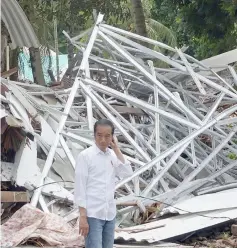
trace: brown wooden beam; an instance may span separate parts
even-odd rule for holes
[[[14,67],[16,68],[13,68],[7,71],[1,73],[1,77],[5,78],[9,77],[18,71],[18,67]]]
[[[118,206],[137,206],[137,202],[135,201],[131,201],[129,202],[122,202],[115,204]]]
[[[29,196],[27,192],[22,192],[6,191],[1,191],[1,201],[2,203],[15,202],[29,202]]]

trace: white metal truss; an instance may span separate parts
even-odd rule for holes
[[[39,87],[33,90],[33,86],[18,83],[17,87],[38,111],[46,113],[55,119],[58,123],[55,140],[48,153],[39,184],[39,188],[35,190],[31,202],[35,207],[39,200],[41,205],[47,211],[41,192],[44,183],[54,160],[57,156],[57,148],[62,147],[71,165],[75,168],[75,159],[69,147],[70,141],[75,141],[85,147],[93,143],[93,123],[100,118],[108,118],[114,123],[122,151],[133,166],[134,174],[130,177],[120,180],[116,186],[116,196],[119,215],[124,215],[121,221],[128,218],[128,213],[133,214],[136,209],[144,210],[145,205],[149,205],[156,201],[162,201],[166,203],[176,202],[184,196],[208,192],[214,188],[218,189],[237,180],[237,107],[236,72],[233,65],[226,65],[225,73],[229,76],[223,76],[196,59],[184,53],[180,49],[171,47],[160,42],[107,25],[102,22],[104,16],[99,13],[95,26],[78,36],[71,38],[64,32],[78,51],[78,61],[74,64],[73,75],[74,83],[66,88],[53,91],[54,96],[61,101],[61,106],[37,106],[32,96],[52,94],[52,90],[45,87]],[[12,86],[14,84],[8,81],[4,83]],[[87,38],[87,45],[81,42]],[[137,203],[130,207],[128,203]]]

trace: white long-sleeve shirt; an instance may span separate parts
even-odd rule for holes
[[[127,161],[123,164],[117,157],[113,150],[107,148],[106,152],[101,151],[95,144],[87,149],[81,152],[78,157],[76,162],[75,181],[75,190],[74,194],[75,204],[80,207],[86,208],[88,218],[89,217],[105,220],[113,220],[116,215],[116,204],[114,198],[115,186],[115,182],[116,176],[123,178],[132,175],[133,171],[129,162]]]

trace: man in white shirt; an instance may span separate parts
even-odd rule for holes
[[[116,204],[114,199],[115,185],[115,177],[126,177],[132,175],[133,173],[130,163],[125,159],[119,148],[117,139],[114,135],[114,127],[111,121],[104,119],[95,122],[94,128],[95,144],[89,148],[81,152],[78,157],[76,164],[75,189],[75,202],[79,207],[80,216],[79,233],[85,237],[85,248],[112,248],[114,241],[115,218],[116,214]],[[108,149],[109,145],[112,149]]]

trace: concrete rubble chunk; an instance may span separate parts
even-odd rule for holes
[[[231,233],[232,235],[237,237],[237,224],[233,224],[231,227]]]

